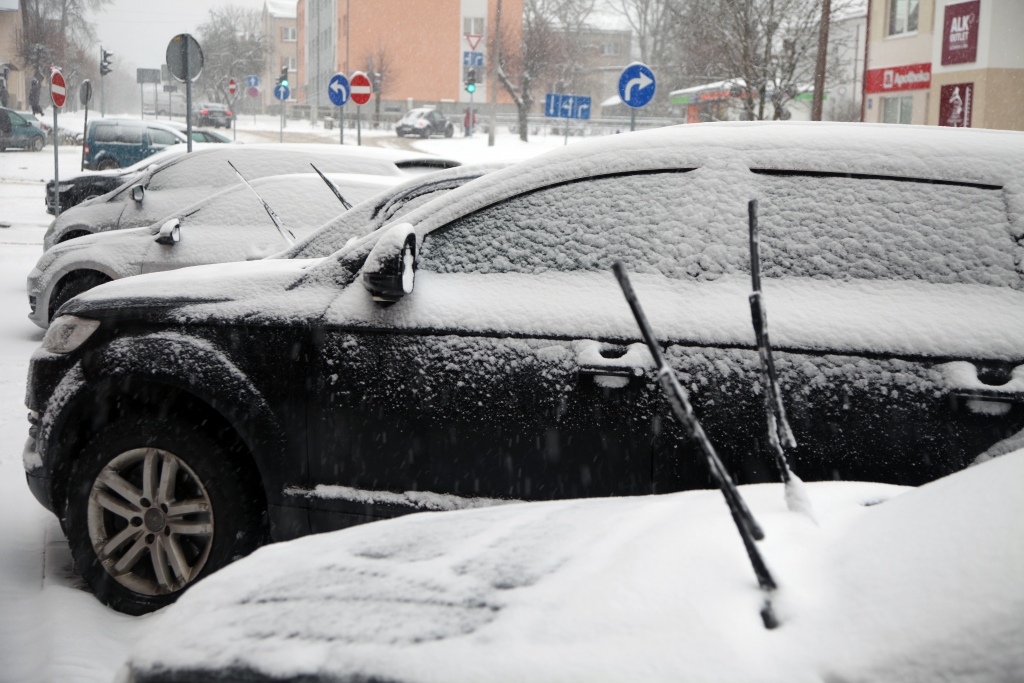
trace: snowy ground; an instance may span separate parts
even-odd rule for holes
[[[72,570],[69,550],[55,518],[35,501],[26,485],[20,456],[28,429],[24,400],[28,358],[43,336],[41,331],[29,321],[25,279],[41,253],[44,231],[53,218],[44,209],[44,183],[53,177],[53,148],[48,145],[41,154],[14,150],[0,154],[0,682],[75,681],[109,683],[139,636],[144,622],[162,618],[158,615],[136,619],[109,610],[84,591]],[[483,161],[517,161],[561,145],[561,138],[538,138],[526,145],[509,133],[499,134],[497,147],[487,148],[487,136],[419,141],[400,140],[392,134],[365,130],[364,143],[428,152],[472,163]],[[276,117],[239,118],[238,139],[248,142],[276,142]],[[286,142],[336,142],[338,130],[327,131],[303,121],[288,121]],[[78,173],[81,147],[60,147],[61,176]],[[82,127],[81,114],[60,116],[61,127]],[[346,144],[355,144],[354,131],[346,131]]]

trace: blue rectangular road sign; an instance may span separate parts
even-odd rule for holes
[[[591,108],[591,97],[548,93],[545,100],[545,116],[550,117],[589,120]]]
[[[259,80],[258,76],[252,75],[247,76],[247,88],[255,87],[259,87]]]
[[[482,52],[464,51],[463,54],[463,66],[484,66],[484,56]]]

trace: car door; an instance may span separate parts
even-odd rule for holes
[[[23,117],[14,112],[10,112],[9,115],[11,123],[12,133],[12,146],[21,147],[27,147],[30,145],[33,128]]]
[[[163,151],[169,147],[174,145],[180,143],[180,139],[170,132],[166,130],[152,127],[147,128],[148,146],[148,153],[151,155]]]

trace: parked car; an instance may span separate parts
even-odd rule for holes
[[[32,124],[43,130],[46,134],[48,143],[52,142],[52,127],[45,121],[36,116],[32,111],[18,111],[17,113]]]
[[[212,130],[204,129],[194,129],[192,133],[193,142],[218,143],[230,143],[237,142],[232,140],[224,135]]]
[[[46,143],[47,136],[46,131],[37,124],[32,122],[13,110],[0,107],[0,152],[12,147],[23,148],[38,152],[42,150]]]
[[[193,109],[193,121],[194,125],[203,126],[208,126],[229,128],[232,122],[233,116],[232,112],[223,104],[207,102],[195,105]]]
[[[243,184],[235,184],[213,195],[163,217],[150,226],[92,234],[55,245],[42,255],[28,277],[30,319],[42,328],[47,327],[54,312],[70,298],[103,282],[150,272],[170,270],[198,264],[219,263],[260,258],[279,252],[289,245],[288,239],[281,235],[253,190]],[[252,185],[299,241],[334,217],[346,211],[345,207],[316,173],[264,177],[253,181]],[[362,202],[383,192],[402,181],[400,176],[352,174],[327,174],[348,202]],[[175,222],[177,239],[167,238],[161,229],[170,222]]]
[[[759,366],[749,309],[748,199],[760,200],[762,275],[779,380],[798,447],[792,454],[793,471],[805,480],[863,480],[916,486],[960,469],[1024,428],[1024,301],[1017,207],[1024,198],[1024,133],[852,124],[743,123],[672,127],[591,140],[555,150],[464,184],[324,258],[267,260],[203,266],[109,282],[63,304],[30,364],[27,398],[31,428],[24,458],[29,486],[41,503],[62,516],[79,572],[101,600],[123,611],[142,612],[170,603],[185,587],[261,544],[421,510],[423,500],[451,509],[477,506],[482,499],[529,500],[656,494],[710,485],[704,461],[670,416],[650,357],[609,267],[618,260],[627,268],[666,355],[688,389],[705,431],[738,484],[778,481],[765,430]]]
[[[162,165],[172,158],[185,153],[187,145],[168,147],[163,151],[148,157],[128,167],[102,171],[87,171],[65,178],[62,172],[60,183],[60,199],[62,212],[90,200],[97,198],[114,190],[146,170]],[[46,184],[45,199],[47,213],[54,214],[54,182],[51,178]],[[196,151],[202,147],[195,146]]]
[[[44,250],[64,240],[97,232],[150,225],[164,216],[241,181],[227,161],[232,161],[247,180],[274,175],[310,172],[310,163],[315,163],[325,173],[359,173],[400,176],[447,164],[457,166],[458,162],[428,156],[390,150],[318,145],[219,145],[179,157],[155,169],[151,169],[127,186],[63,213],[51,223],[44,237]]]
[[[408,111],[401,119],[396,127],[396,133],[399,138],[408,135],[414,135],[426,138],[432,135],[443,135],[447,137],[452,137],[454,133],[454,125],[441,113],[433,109],[419,108]]]
[[[109,170],[130,166],[147,157],[179,144],[186,143],[187,139],[183,134],[171,127],[159,122],[129,119],[100,119],[90,123],[86,137],[84,153],[84,167],[93,170]]]

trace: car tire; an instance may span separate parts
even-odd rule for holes
[[[396,135],[400,138],[405,137],[404,133],[400,131],[396,131]]]
[[[41,152],[45,145],[44,138],[41,136],[34,136],[31,143],[31,150],[34,152]]]
[[[120,165],[115,158],[107,157],[98,162],[96,166],[96,170],[100,171],[109,170],[120,168]]]
[[[425,129],[420,133],[420,137],[423,139],[428,139],[430,136],[430,131]]]
[[[53,317],[63,304],[76,296],[97,286],[112,281],[110,277],[98,271],[89,270],[71,272],[59,282],[50,299],[48,310],[48,320],[52,321]]]
[[[250,489],[251,483],[238,463],[239,454],[224,446],[218,439],[187,419],[146,414],[130,414],[120,417],[94,435],[72,467],[68,486],[64,521],[76,569],[100,601],[118,611],[133,615],[146,614],[174,602],[188,587],[235,560],[250,553],[266,541],[265,511]],[[162,485],[168,472],[172,472],[173,484]],[[152,484],[145,486],[142,479],[148,472]]]
[[[454,134],[454,127],[452,124],[448,124],[445,129],[444,134],[445,138],[451,138]]]

